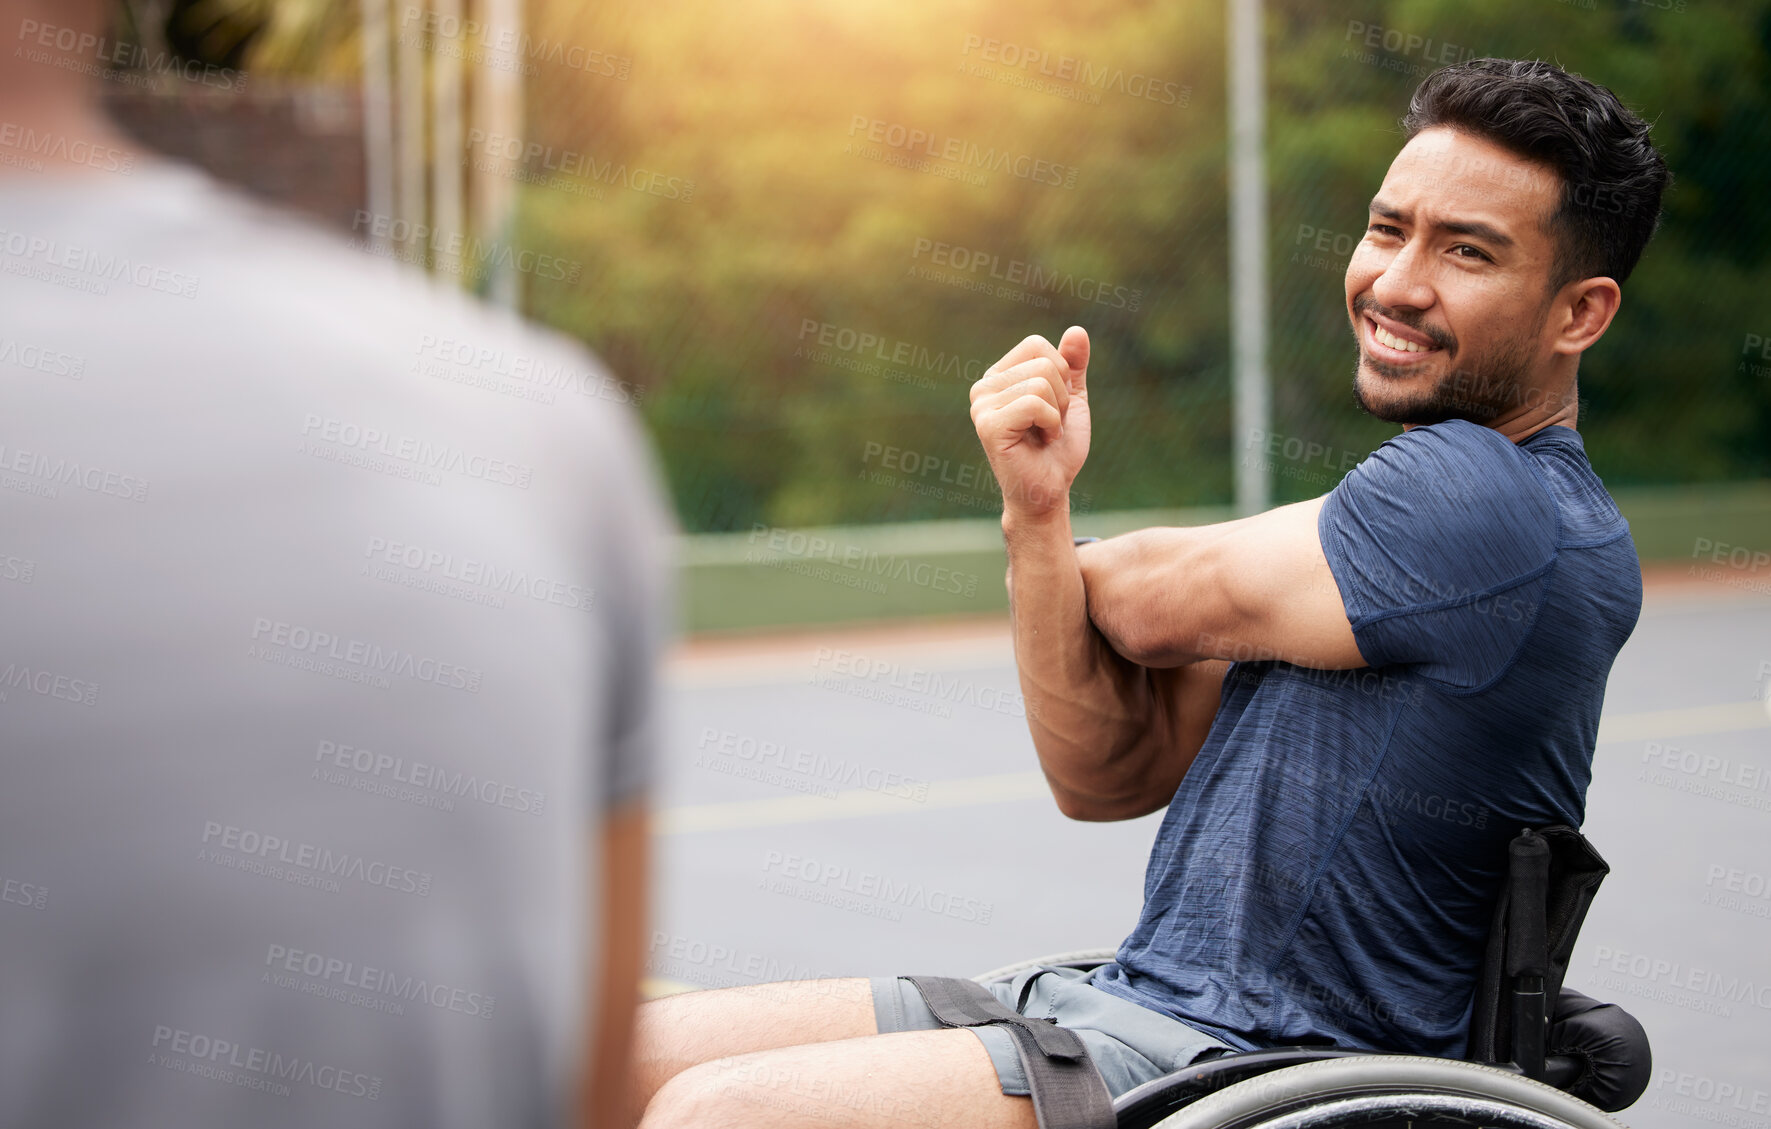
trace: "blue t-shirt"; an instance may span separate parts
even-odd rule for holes
[[[1491,429],[1456,420],[1412,429],[1384,443],[1329,494],[1319,516],[1319,535],[1367,669],[1321,672],[1278,661],[1238,662],[1228,670],[1211,732],[1168,807],[1149,862],[1141,920],[1094,983],[1243,1047],[1325,1044],[1455,1057],[1463,1054],[1477,969],[1503,875],[1507,843],[1522,827],[1581,823],[1607,674],[1640,614],[1641,573],[1628,526],[1591,468],[1577,432],[1551,425],[1518,445]]]

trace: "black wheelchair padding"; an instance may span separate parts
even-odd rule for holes
[[[1545,1081],[1603,1110],[1613,1112],[1629,1107],[1646,1090],[1653,1068],[1648,1036],[1638,1021],[1620,1006],[1600,1002],[1571,989],[1562,988],[1549,1030]]]
[[[1112,1097],[1078,1034],[1048,1021],[1031,1019],[1003,1005],[990,991],[970,979],[929,976],[905,976],[917,989],[937,1020],[947,1027],[1000,1026],[1013,1040],[1027,1076],[1039,1129],[1114,1129],[1116,1118]]]

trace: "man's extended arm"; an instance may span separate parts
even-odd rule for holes
[[[1348,669],[1366,665],[1357,647],[1338,586],[1329,567],[1316,528],[1324,497],[1278,507],[1251,517],[1204,527],[1147,529],[1088,546],[1079,553],[1091,620],[1118,654],[1147,667],[1171,667],[1213,658],[1241,661],[1277,660],[1315,669]]]
[[[1201,528],[1148,530],[1078,550],[1072,547],[1068,490],[1087,455],[1091,424],[1086,387],[1087,334],[1073,326],[1058,347],[1031,336],[1004,356],[972,388],[972,419],[1003,492],[1011,608],[1017,664],[1036,752],[1061,810],[1076,819],[1109,820],[1143,815],[1167,803],[1209,731],[1226,667],[1221,659],[1276,658],[1321,668],[1363,666],[1314,528],[1319,501],[1284,507],[1250,519]]]

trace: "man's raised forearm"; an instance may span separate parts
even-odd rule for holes
[[[1083,578],[1066,509],[1032,519],[1005,512],[1003,526],[1009,561],[1009,586],[1014,647],[1029,728],[1042,767],[1065,814],[1086,818],[1122,798],[1138,782],[1127,757],[1148,737],[1153,720],[1152,695],[1146,672],[1114,653],[1089,621]]]

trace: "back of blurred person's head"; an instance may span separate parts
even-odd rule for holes
[[[667,521],[622,385],[581,349],[253,203],[196,172],[139,152],[93,109],[118,49],[93,0],[0,0],[0,462],[0,1008],[0,1125],[21,1126],[550,1125],[568,1118],[586,1053],[595,963],[608,945],[598,914],[597,828],[641,799],[652,740],[652,665],[660,643]]]

